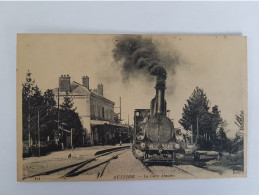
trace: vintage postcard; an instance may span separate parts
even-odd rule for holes
[[[247,39],[243,36],[200,36],[178,35],[127,35],[53,34],[17,34],[17,173],[18,181],[95,181],[189,179],[246,177],[247,171],[246,154],[247,134]]]

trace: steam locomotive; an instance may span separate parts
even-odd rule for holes
[[[158,75],[156,78],[156,95],[152,100],[150,104],[150,109],[135,109],[134,116],[134,125],[135,127],[133,137],[133,144],[132,149],[133,153],[137,159],[141,160],[144,164],[155,163],[170,163],[174,164],[184,157],[184,148],[186,144],[182,142],[178,142],[176,139],[176,135],[173,122],[167,117],[167,104],[164,98],[166,86],[165,81],[165,77]]]

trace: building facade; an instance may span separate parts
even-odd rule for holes
[[[108,126],[114,125],[114,107],[115,103],[108,99],[103,96],[103,84],[98,84],[96,89],[89,89],[89,77],[85,76],[82,77],[82,82],[81,84],[74,81],[71,81],[71,77],[68,75],[61,75],[59,78],[59,87],[52,90],[55,95],[56,102],[59,102],[59,104],[63,104],[64,96],[68,95],[73,101],[74,107],[78,113],[85,132],[86,138],[88,135],[88,139],[92,145],[95,139],[95,131],[97,126],[103,128],[104,125],[110,125]]]

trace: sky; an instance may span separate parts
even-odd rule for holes
[[[128,115],[131,125],[133,122],[133,115],[134,109],[141,108],[149,108],[150,102],[155,94],[155,80],[150,77],[140,74],[130,77],[127,81],[123,80],[123,61],[115,61],[113,54],[113,50],[116,46],[115,40],[121,41],[126,35],[78,35],[58,34],[54,35],[48,34],[19,34],[17,44],[17,85],[21,85],[25,80],[26,73],[29,69],[36,83],[43,92],[47,89],[52,89],[58,87],[58,79],[61,74],[71,75],[71,81],[82,83],[82,77],[86,75],[90,77],[90,88],[93,89],[101,82],[104,86],[104,96],[116,103],[115,107],[119,106],[119,99],[120,95],[122,99],[122,117],[126,123],[128,120]],[[174,70],[167,69],[167,75],[165,96],[167,103],[167,107],[170,111],[169,117],[173,119],[175,127],[180,127],[179,120],[182,114],[182,109],[187,100],[191,95],[196,86],[202,88],[210,101],[210,106],[218,105],[221,112],[221,116],[228,122],[227,131],[228,136],[234,137],[238,127],[234,124],[236,114],[239,114],[241,110],[246,110],[247,104],[247,73],[246,38],[238,36],[210,36],[140,35],[144,39],[150,39],[160,54],[177,57],[177,63],[174,64]],[[120,111],[116,107],[115,112]]]

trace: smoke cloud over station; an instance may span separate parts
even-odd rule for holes
[[[153,42],[152,38],[146,38],[139,35],[124,35],[120,36],[116,42],[115,47],[113,50],[113,56],[115,60],[118,64],[122,64],[121,71],[124,83],[128,81],[132,78],[135,78],[139,76],[144,76],[148,80],[153,80],[155,75],[167,79],[167,72],[170,72],[170,76],[175,73],[175,67],[178,63],[178,57],[169,55],[170,54],[165,54],[161,52],[158,45]]]

